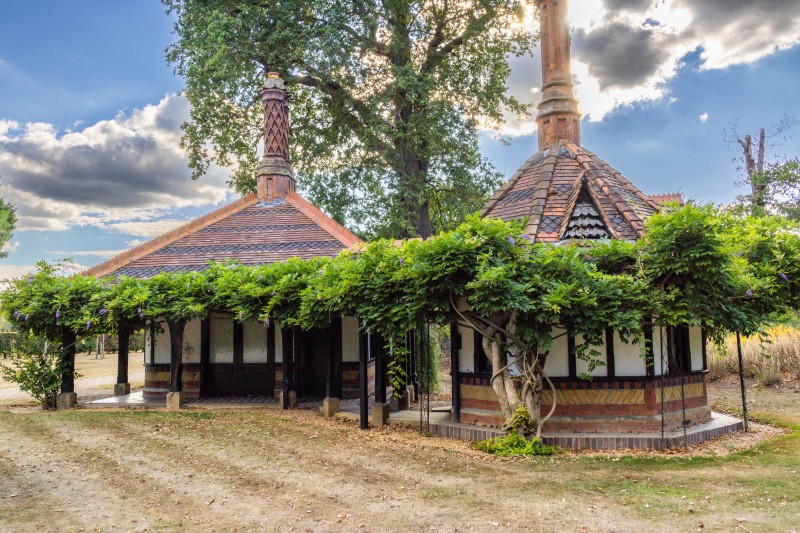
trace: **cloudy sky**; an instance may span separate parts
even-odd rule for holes
[[[27,271],[36,260],[69,257],[87,267],[234,198],[225,186],[226,170],[215,168],[199,182],[192,182],[179,144],[181,123],[188,115],[188,105],[179,95],[184,83],[164,61],[164,48],[174,39],[171,20],[157,0],[123,0],[115,1],[32,1],[3,3],[0,7],[0,193],[18,207],[19,227],[7,247],[11,256],[0,262],[0,278]],[[775,123],[787,114],[800,118],[800,0],[572,0],[573,72],[583,118],[583,142],[649,193],[678,191],[701,202],[729,202],[737,195],[735,150],[723,141],[724,130],[734,122],[742,133]],[[507,144],[488,131],[482,140],[482,151],[508,176],[536,149],[534,117],[511,118],[502,132]],[[540,77],[538,57],[515,58],[510,90],[525,101],[537,102]],[[775,151],[800,156],[800,131]]]

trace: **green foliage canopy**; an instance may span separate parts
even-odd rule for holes
[[[15,208],[4,199],[0,197],[0,249],[10,240],[16,225],[16,215]],[[6,258],[9,252],[0,250],[0,259]]]
[[[482,324],[505,324],[513,316],[513,336],[525,345],[548,349],[554,327],[562,328],[592,344],[600,339],[608,327],[627,335],[639,335],[645,316],[663,325],[701,324],[713,334],[735,331],[755,333],[776,315],[800,306],[800,231],[782,218],[740,218],[691,205],[651,217],[646,239],[636,244],[617,242],[553,245],[528,242],[521,234],[522,226],[472,216],[456,229],[427,240],[394,241],[380,240],[332,258],[298,259],[257,267],[215,263],[202,272],[162,273],[150,279],[97,280],[86,276],[58,276],[57,266],[39,262],[36,273],[13,280],[0,297],[5,315],[22,331],[32,331],[58,341],[63,327],[82,335],[113,331],[121,320],[141,326],[148,319],[175,321],[208,316],[212,310],[228,310],[236,320],[274,320],[285,326],[310,329],[327,325],[332,317],[348,315],[358,318],[366,331],[398,340],[421,323],[445,324],[467,313]]]

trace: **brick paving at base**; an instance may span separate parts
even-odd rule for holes
[[[663,438],[660,433],[571,433],[552,433],[543,435],[543,443],[567,449],[618,450],[626,449],[659,450],[684,447],[684,434],[682,430],[666,432]],[[743,430],[743,421],[720,413],[712,413],[712,421],[687,428],[685,443],[690,446],[726,434]],[[431,422],[429,433],[439,436],[464,440],[479,441],[504,435],[505,433],[499,429],[452,422]]]

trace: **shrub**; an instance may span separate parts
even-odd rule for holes
[[[519,434],[530,425],[530,415],[526,407],[520,404],[506,424],[509,432],[506,436],[493,438],[476,443],[475,448],[494,455],[505,456],[515,456],[552,455],[558,452],[558,447],[544,444],[540,439],[536,438],[527,439]]]
[[[504,436],[477,442],[474,448],[494,455],[503,456],[530,456],[539,455],[546,456],[558,453],[558,448],[554,446],[544,444],[540,439],[534,438],[529,440],[519,436],[515,431]]]
[[[63,362],[62,355],[58,349],[50,349],[45,341],[39,338],[20,335],[13,347],[13,355],[10,365],[0,365],[0,372],[6,380],[16,383],[22,391],[26,392],[39,402],[43,409],[55,409],[61,384]]]

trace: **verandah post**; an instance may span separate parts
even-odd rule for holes
[[[390,415],[390,406],[386,401],[386,387],[383,346],[382,338],[377,335],[373,335],[369,340],[372,344],[371,348],[374,355],[375,375],[375,401],[372,411],[372,423],[374,427],[378,427],[388,423]]]
[[[325,397],[323,400],[323,416],[328,417],[334,416],[339,410],[340,405],[339,398],[333,395],[341,392],[334,392],[335,385],[334,382],[337,378],[337,361],[340,357],[342,341],[342,322],[341,318],[335,318],[330,323],[331,340],[326,359],[325,390]]]
[[[368,339],[366,334],[362,332],[359,335],[359,387],[360,409],[360,428],[363,430],[368,429],[369,425],[368,414],[368,390],[367,367],[368,349],[367,345]]]
[[[174,321],[170,321],[167,323],[170,334],[170,380],[169,391],[166,398],[167,409],[180,409],[184,403],[184,399],[182,391],[182,357],[184,330],[186,323],[185,319]]]
[[[121,396],[130,394],[130,386],[128,374],[130,326],[128,322],[123,320],[118,324],[118,357],[117,380],[114,389],[114,396]]]
[[[460,387],[459,364],[459,351],[461,342],[461,338],[458,330],[458,326],[456,322],[452,322],[450,326],[451,370],[452,414],[453,421],[460,422]]]
[[[743,367],[743,358],[740,334],[738,331],[736,335],[739,370],[739,376],[742,402],[744,426],[745,431],[749,430],[747,406],[746,394],[746,390]]]
[[[65,327],[62,331],[62,340],[60,349],[62,353],[62,365],[61,392],[57,398],[57,409],[66,409],[74,407],[77,403],[77,396],[74,389],[75,359],[77,334]]]
[[[280,395],[280,401],[281,409],[290,409],[294,407],[296,403],[296,394],[293,388],[294,358],[295,347],[294,328],[288,328],[282,331],[282,351],[283,355],[282,370],[282,389]]]

